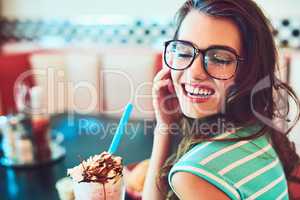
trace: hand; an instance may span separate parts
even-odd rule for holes
[[[143,195],[142,199],[146,200],[159,199],[164,199],[164,194],[163,196],[158,186],[157,182],[157,178],[160,174],[160,171],[163,166],[165,161],[170,154],[172,137],[170,127],[174,122],[177,122],[180,117],[179,110],[179,104],[172,81],[170,69],[165,67],[156,75],[153,81],[152,95],[153,99],[153,104],[156,117],[157,123],[154,133],[153,145],[149,167],[146,178],[143,191]]]
[[[167,67],[163,67],[163,69],[157,73],[157,74],[154,79],[153,84],[152,94],[153,98],[153,104],[155,112],[157,123],[160,124],[166,125],[168,126],[173,124],[171,123],[177,122],[180,118],[181,114],[180,107],[175,91],[171,76],[171,72],[169,68]]]

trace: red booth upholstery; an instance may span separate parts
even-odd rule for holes
[[[25,72],[31,69],[29,59],[30,53],[23,53],[21,54],[12,54],[0,55],[0,104],[1,112],[0,114],[8,114],[16,111],[16,107],[14,99],[14,88],[15,82],[20,75]],[[33,76],[28,76],[25,80],[26,84],[27,84],[31,87],[34,83]]]

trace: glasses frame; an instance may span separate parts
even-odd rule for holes
[[[216,45],[211,46],[205,49],[201,49],[197,47],[198,46],[191,42],[190,41],[173,39],[173,40],[166,41],[164,44],[165,47],[164,52],[164,61],[167,66],[173,70],[182,71],[190,67],[198,56],[201,55],[202,55],[202,65],[204,69],[204,70],[209,77],[220,80],[227,80],[232,78],[235,74],[239,66],[239,64],[243,62],[245,60],[241,57],[240,57],[234,49],[229,47]],[[228,78],[218,78],[211,75],[207,70],[207,64],[205,58],[206,53],[210,50],[212,50],[213,49],[222,50],[226,50],[234,54],[235,55],[237,64],[236,63],[236,68],[232,76]],[[168,45],[172,42],[179,42],[190,45],[192,48],[193,46],[193,58],[190,63],[187,67],[181,69],[177,69],[172,67],[168,65],[166,57],[166,53]]]

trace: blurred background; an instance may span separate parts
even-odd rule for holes
[[[76,1],[66,0],[62,1],[54,0],[2,0],[0,5],[1,11],[0,33],[1,51],[1,68],[0,113],[5,114],[16,111],[12,88],[21,73],[29,69],[33,71],[31,76],[25,75],[31,84],[41,86],[44,90],[44,98],[43,106],[50,113],[59,113],[71,110],[79,112],[107,112],[118,116],[128,100],[134,101],[138,108],[133,115],[138,118],[153,118],[150,94],[152,77],[161,66],[161,51],[163,47],[163,41],[171,38],[174,30],[173,17],[175,12],[183,2],[183,0],[149,1],[130,0],[126,1],[104,1],[94,0]],[[284,70],[283,78],[297,89],[297,84],[292,76],[296,73],[297,54],[300,47],[300,14],[298,10],[300,6],[300,2],[296,0],[275,0],[271,2],[266,0],[257,0],[273,24],[276,43],[280,51],[281,65]]]
[[[102,115],[113,117],[113,122],[121,116],[124,107],[130,100],[135,105],[132,120],[137,124],[147,120],[154,120],[151,95],[151,83],[156,73],[162,67],[161,56],[164,41],[172,38],[174,30],[173,17],[176,11],[182,4],[184,0],[154,0],[150,1],[140,0],[113,1],[91,0],[0,0],[0,115],[5,116],[21,113],[28,107],[37,109],[50,118],[51,130],[57,130],[62,133],[67,140],[78,133],[80,119],[88,119],[92,125],[96,124],[111,123],[101,119]],[[300,81],[298,77],[300,72],[300,0],[256,0],[268,16],[274,27],[273,33],[279,51],[280,63],[280,78],[293,87],[300,96]],[[6,194],[7,199],[27,199],[21,196],[22,192],[28,194],[27,186],[22,185],[27,179],[20,179],[22,183],[12,179],[11,171],[0,171],[0,177],[7,186],[0,186],[0,192]],[[54,180],[47,181],[49,185],[64,176],[65,169],[74,165],[78,161],[77,154],[82,153],[83,157],[100,151],[99,149],[87,147],[93,142],[93,138],[87,138],[85,149],[74,151],[72,141],[66,144],[66,152],[73,152],[66,160],[64,165],[58,169]],[[131,151],[137,151],[140,145],[144,145],[144,152],[126,161],[128,163],[139,161],[149,156],[152,143],[151,138],[148,133],[147,137],[140,138],[141,143],[131,147]],[[298,152],[300,148],[300,124],[291,132],[290,137],[296,144]],[[64,117],[66,113],[75,113],[79,115],[73,118],[73,123],[67,122]],[[29,95],[31,102],[20,105],[18,98],[22,98],[27,101]],[[111,138],[107,138],[103,144],[102,149],[106,148]],[[51,199],[56,199],[58,194],[49,192]],[[137,131],[142,135],[146,135],[145,129],[141,128]],[[33,86],[38,86],[37,90],[31,90]],[[292,106],[291,111],[296,112],[296,108]],[[40,182],[36,180],[36,189]],[[29,194],[28,199],[34,199]],[[80,145],[73,141],[73,145]],[[125,146],[120,148],[124,150]]]
[[[1,0],[0,40],[1,44],[0,71],[0,113],[5,114],[16,111],[16,107],[13,92],[17,78],[25,71],[32,70],[31,75],[27,75],[20,79],[17,83],[22,82],[24,78],[32,85],[37,85],[43,87],[43,102],[41,106],[50,114],[62,113],[68,111],[88,113],[106,113],[116,116],[120,116],[122,109],[128,101],[133,101],[136,107],[132,117],[142,119],[154,117],[151,99],[151,82],[155,74],[161,66],[161,53],[164,41],[171,38],[174,30],[173,21],[174,14],[184,1],[183,0],[147,1],[130,0],[124,1],[80,0],[76,1],[68,0]],[[271,2],[267,0],[256,0],[274,25],[274,35],[280,54],[282,72],[280,77],[294,87],[296,91],[300,91],[300,85],[296,77],[299,63],[300,35],[300,2],[296,0],[275,0]]]

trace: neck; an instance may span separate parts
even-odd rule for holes
[[[205,138],[214,136],[225,132],[234,125],[234,124],[226,119],[224,114],[218,113],[216,114],[205,117],[197,119],[190,118],[185,116],[184,119],[188,122],[184,124],[186,124],[190,134],[199,136],[200,137],[205,137]]]

